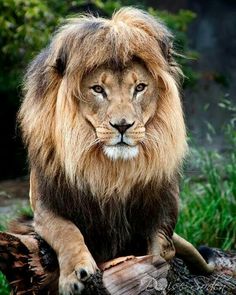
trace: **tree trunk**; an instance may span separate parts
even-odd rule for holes
[[[192,274],[181,259],[175,258],[170,265],[159,257],[152,256],[136,257],[131,256],[116,259],[99,265],[100,271],[89,279],[86,283],[83,294],[86,295],[98,294],[103,295],[112,294],[116,295],[157,294],[198,294],[228,294],[236,294],[236,253],[227,253],[213,248],[217,266],[216,270],[212,275],[206,276],[201,276]],[[56,255],[46,242],[41,239],[34,231],[29,221],[21,221],[10,226],[11,233],[6,233],[0,232],[0,269],[6,276],[12,289],[12,294],[17,295],[27,294],[42,295],[48,294],[53,295],[58,294],[58,284],[59,270]]]

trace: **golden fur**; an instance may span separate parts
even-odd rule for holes
[[[182,162],[187,147],[186,142],[185,128],[177,84],[179,68],[170,65],[163,55],[162,43],[172,37],[166,28],[151,17],[138,10],[126,8],[119,11],[109,20],[87,16],[69,20],[67,24],[62,27],[54,37],[50,46],[50,53],[34,74],[29,72],[25,85],[26,96],[19,115],[24,138],[28,146],[31,163],[40,163],[41,169],[50,177],[58,173],[61,169],[65,170],[65,174],[72,183],[82,187],[81,176],[86,174],[86,178],[93,192],[99,196],[107,196],[118,190],[121,196],[127,195],[130,188],[137,183],[145,184],[151,180],[159,182],[166,178],[170,179],[179,168]],[[128,63],[134,56],[142,59],[153,77],[159,85],[157,97],[159,101],[154,118],[147,127],[147,132],[152,136],[145,139],[142,151],[137,158],[128,164],[124,161],[112,162],[104,155],[96,151],[96,147],[88,148],[95,139],[91,130],[79,115],[80,111],[77,100],[83,100],[83,93],[81,93],[81,79],[94,68],[111,61],[124,65]],[[62,77],[55,69],[57,61],[63,54],[67,54],[66,61],[66,72]],[[101,183],[102,175],[107,175],[106,181]],[[55,156],[50,154],[54,148]],[[39,87],[39,83],[46,83]],[[44,77],[42,82],[40,76]]]
[[[182,243],[193,253],[201,268],[208,272],[208,266],[201,256],[173,232],[176,223],[178,210],[178,189],[177,180],[187,148],[185,127],[178,87],[178,82],[181,72],[172,57],[172,36],[163,24],[146,13],[134,8],[124,8],[115,13],[111,20],[83,15],[70,20],[56,32],[49,46],[38,55],[29,68],[25,82],[25,97],[19,113],[19,120],[25,142],[28,148],[31,172],[31,201],[35,217],[35,229],[53,248],[57,252],[60,268],[60,294],[81,293],[84,278],[96,271],[96,263],[121,255],[134,254],[134,255],[155,254],[170,259],[175,253],[173,242],[180,251]],[[121,154],[115,158],[113,152],[103,152],[119,146],[113,141],[118,136],[123,140],[126,135],[129,145],[119,147]],[[107,90],[106,99],[92,90],[98,79]],[[147,83],[145,90],[134,99],[134,90],[139,80]],[[129,128],[122,137],[115,126],[124,122]]]

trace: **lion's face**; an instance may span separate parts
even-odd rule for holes
[[[110,158],[114,160],[119,159],[132,159],[138,155],[140,146],[145,138],[146,124],[153,116],[156,108],[157,92],[157,86],[151,75],[143,64],[137,62],[133,62],[128,66],[122,69],[117,70],[107,66],[101,66],[85,77],[82,81],[82,92],[84,99],[81,103],[81,111],[84,117],[96,134],[96,142],[102,144],[104,153]]]

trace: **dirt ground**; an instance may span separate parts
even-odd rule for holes
[[[28,205],[29,180],[29,178],[27,177],[17,178],[19,179],[0,181],[0,217],[2,216],[9,215],[13,215],[16,213],[17,209],[22,208],[22,206],[24,206]]]

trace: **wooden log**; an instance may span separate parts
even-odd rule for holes
[[[83,294],[87,295],[96,294],[104,295],[111,294],[117,295],[152,294],[228,294],[236,294],[236,253],[228,253],[215,249],[214,250],[217,267],[215,273],[208,276],[202,276],[191,274],[182,260],[177,258],[173,260],[172,264],[167,264],[164,260],[159,257],[152,256],[136,257],[131,256],[127,257],[123,257],[98,265],[101,271],[87,280]],[[48,244],[39,237],[26,222],[17,226],[14,233],[6,233],[0,232],[0,269],[6,276],[11,286],[13,295],[31,294],[38,295],[43,295],[47,294],[54,295],[58,294],[58,283],[59,271],[57,259],[55,254]]]

